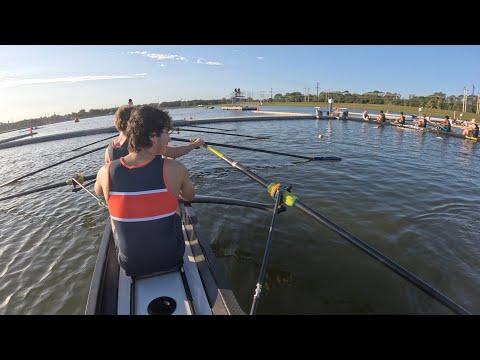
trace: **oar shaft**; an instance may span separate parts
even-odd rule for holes
[[[111,139],[118,136],[118,134],[115,134],[115,135],[93,142],[82,146],[71,150],[69,151],[75,151],[86,147],[92,145],[106,140]]]
[[[275,195],[275,203],[268,236],[262,261],[261,268],[255,291],[253,300],[250,312],[250,315],[255,315],[256,311],[261,294],[263,285],[264,284],[266,271],[270,250],[273,232],[274,227],[277,214],[280,203],[281,195],[278,189]]]
[[[212,145],[220,147],[230,148],[243,150],[250,151],[266,153],[271,154],[284,156],[303,159],[310,160],[321,160],[322,158],[311,157],[280,152],[268,150],[253,148],[242,146],[226,144],[221,143],[209,142],[205,142],[206,145]],[[171,137],[170,139],[174,141],[186,142],[190,142],[190,140],[181,138]],[[340,158],[330,158],[326,157],[325,160],[340,160]]]
[[[298,199],[294,206],[304,213],[308,215],[318,222],[322,224],[358,248],[362,251],[392,270],[397,274],[429,295],[453,311],[458,314],[467,315],[471,314],[467,310],[460,306],[415,275],[399,265],[387,257],[371,246],[356,237],[334,223],[326,217],[315,211],[299,200]]]
[[[356,246],[361,250],[392,270],[400,276],[408,281],[453,311],[458,314],[467,315],[471,313],[444,295],[410,272],[394,262],[369,245],[354,236],[324,216],[310,208],[299,200],[297,200],[294,206],[301,211],[327,227],[343,238]],[[263,186],[268,188],[268,182],[243,166],[210,146],[209,145],[208,150],[242,172],[249,177]]]
[[[72,181],[73,181],[89,194],[91,196],[96,199],[98,203],[105,207],[107,207],[100,198],[99,198],[93,194],[80,183],[74,178],[72,176]]]
[[[211,127],[196,125],[188,125],[188,127],[199,128],[203,128],[217,130],[228,131],[226,132],[237,131],[232,129],[227,129]]]
[[[83,153],[63,160],[48,166],[39,169],[11,180],[8,181],[2,184],[0,184],[0,187],[7,185],[35,174],[53,167],[57,166],[61,164],[75,159],[100,150],[105,149],[105,145],[101,147],[91,150]]]
[[[2,198],[0,198],[0,201],[6,200],[10,199],[24,196],[39,192],[48,190],[68,185],[66,182],[60,182],[62,183],[58,183],[38,188],[23,192],[15,194],[10,195]],[[88,180],[95,179],[96,175],[85,176],[85,181]]]
[[[219,132],[203,130],[194,130],[182,128],[180,128],[177,130],[183,131],[194,132],[205,133],[218,134],[231,136],[242,137],[257,139],[267,139],[270,137],[259,136],[255,136],[236,134],[230,134]]]
[[[249,170],[239,163],[230,159],[222,153],[217,150],[210,145],[207,145],[207,150],[222,159],[228,163],[233,167],[236,168],[242,172],[253,180],[259,183],[265,187],[268,187],[268,184],[266,180]]]
[[[229,205],[253,208],[264,210],[271,212],[273,208],[271,204],[261,203],[242,200],[238,199],[213,196],[195,195],[194,199],[190,201],[186,201],[180,200],[187,203],[204,203],[225,205]]]

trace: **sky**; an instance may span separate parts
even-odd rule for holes
[[[135,104],[179,100],[227,98],[238,87],[258,97],[268,98],[273,88],[273,94],[297,91],[304,93],[307,87],[310,94],[315,94],[318,81],[319,91],[346,91],[361,93],[374,90],[396,92],[406,96],[410,94],[427,95],[437,91],[458,95],[463,93],[464,85],[471,92],[473,84],[480,91],[480,46],[388,46],[282,45],[256,46],[234,45],[223,46],[217,45],[148,46],[140,45],[53,46],[36,45],[32,46],[0,46],[0,122],[19,121],[28,118],[76,112],[82,109],[107,108],[123,105],[132,97]]]

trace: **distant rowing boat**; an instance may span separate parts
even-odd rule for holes
[[[401,128],[410,129],[418,131],[427,132],[433,133],[438,135],[439,134],[454,137],[462,138],[468,140],[472,140],[476,142],[478,138],[473,137],[469,136],[465,136],[451,132],[441,131],[443,130],[437,129],[419,127],[412,125],[392,124],[390,125],[394,127]]]

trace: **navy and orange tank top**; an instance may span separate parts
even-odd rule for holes
[[[178,204],[178,200],[168,189],[164,178],[165,172],[165,160],[160,156],[156,156],[153,160],[141,166],[131,167],[125,164],[122,158],[115,160],[108,164],[109,174],[108,196],[107,203],[114,230],[114,236],[118,251],[118,261],[128,276],[141,276],[163,271],[170,269],[182,263],[185,247],[181,225],[181,220],[176,211]]]
[[[118,145],[114,139],[108,146],[107,151],[108,157],[110,162],[114,160],[116,160],[127,155],[128,155],[128,141],[124,141],[123,145]]]

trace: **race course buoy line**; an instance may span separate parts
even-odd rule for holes
[[[455,313],[463,315],[471,315],[471,313],[415,275],[393,261],[374,248],[348,232],[333,222],[323,215],[312,209],[298,199],[298,197],[292,194],[287,190],[282,191],[282,202],[288,205],[296,208],[313,219],[322,224],[379,262],[445,306]],[[207,150],[261,185],[270,190],[275,183],[270,183],[266,180],[251,171],[238,162],[231,159],[210,145],[206,145]]]

